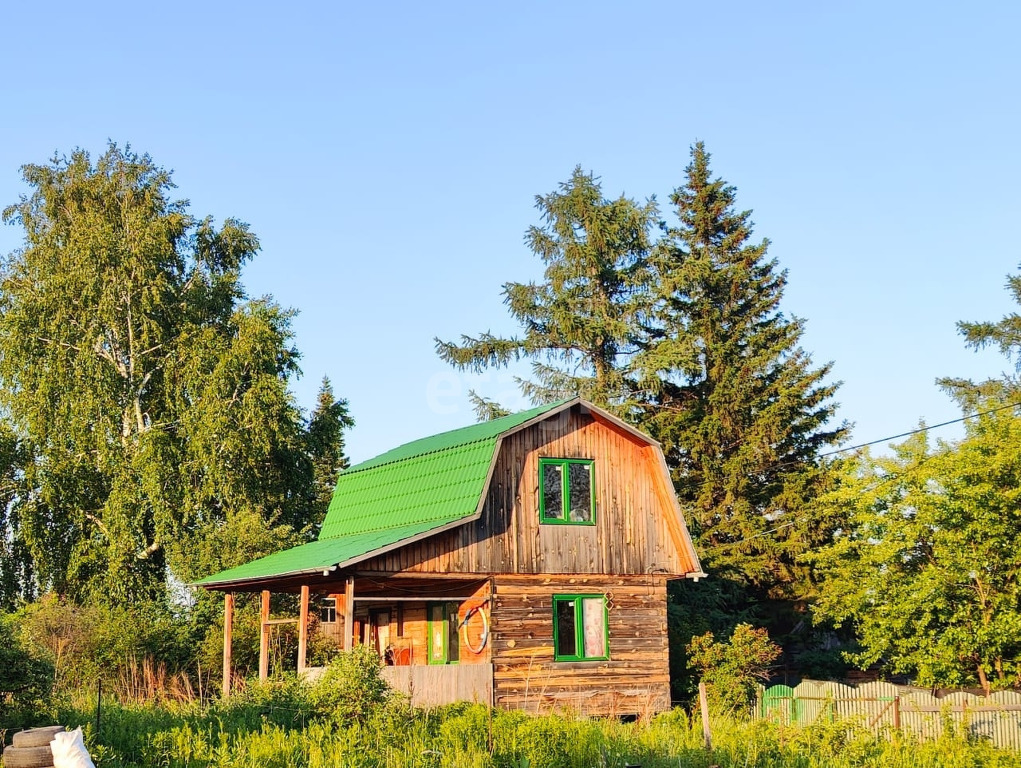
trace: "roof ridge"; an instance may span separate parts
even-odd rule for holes
[[[555,401],[494,419],[478,422],[409,441],[374,457],[365,460],[342,471],[338,477],[346,476],[407,460],[453,449],[458,447],[497,439],[505,432],[558,407],[577,399],[574,397]],[[446,438],[452,437],[457,433],[470,433],[477,431],[478,437],[472,437],[444,444]],[[502,429],[493,429],[502,423],[507,425]],[[422,450],[415,450],[413,446],[422,445]],[[432,447],[425,447],[433,442],[438,443]]]

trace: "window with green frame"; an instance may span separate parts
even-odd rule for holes
[[[548,523],[595,525],[594,470],[594,461],[589,459],[539,458],[540,510],[540,522]]]
[[[572,661],[605,660],[609,658],[607,609],[605,595],[583,594],[585,595],[555,595],[553,599],[554,661]]]
[[[458,602],[444,602],[442,603],[429,603],[427,607],[428,623],[428,664],[457,664],[459,657]]]

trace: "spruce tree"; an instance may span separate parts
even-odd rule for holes
[[[964,337],[966,346],[974,350],[995,347],[1009,360],[1014,370],[1005,372],[1001,377],[980,382],[957,377],[940,378],[937,383],[957,400],[966,411],[973,411],[987,406],[994,407],[1001,403],[1021,402],[1021,316],[1016,311],[1009,313],[997,321],[961,321],[957,323],[958,332]],[[1006,287],[1015,302],[1021,306],[1021,275],[1008,275]]]
[[[325,516],[334,490],[339,472],[350,465],[345,452],[344,431],[354,426],[354,421],[349,413],[347,400],[335,398],[329,377],[324,377],[318,393],[316,406],[309,419],[307,427],[307,450],[311,460],[313,475],[314,502],[311,522],[317,531]]]
[[[535,199],[543,223],[526,231],[525,244],[546,264],[543,283],[505,283],[504,288],[505,304],[523,328],[522,335],[503,339],[487,332],[476,337],[462,336],[459,344],[435,340],[438,356],[461,370],[479,371],[524,359],[531,360],[533,379],[519,381],[523,394],[537,404],[579,394],[602,406],[617,406],[626,398],[627,384],[624,372],[628,356],[634,351],[637,318],[646,285],[650,235],[657,213],[654,201],[640,204],[623,196],[612,200],[604,198],[598,179],[578,168],[557,191]],[[475,396],[476,410],[482,419],[503,412],[499,405]]]
[[[804,326],[802,319],[786,317],[780,308],[787,276],[767,254],[768,240],[753,242],[750,212],[735,209],[736,189],[710,174],[709,156],[702,143],[694,145],[685,183],[670,196],[679,222],[666,230],[655,252],[652,310],[644,347],[634,361],[633,373],[641,392],[638,422],[663,444],[682,505],[688,514],[703,563],[712,574],[738,582],[766,597],[792,598],[805,592],[806,571],[797,563],[797,555],[825,537],[825,530],[807,505],[823,478],[818,453],[843,439],[847,425],[827,428],[836,408],[832,398],[838,384],[826,382],[831,366],[813,367],[810,356],[799,346]]]

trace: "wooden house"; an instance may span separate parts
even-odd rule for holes
[[[262,591],[261,676],[268,672],[268,634],[275,621],[269,615],[270,592],[300,593],[298,671],[304,671],[310,594],[319,594],[321,628],[346,649],[359,642],[373,645],[386,660],[385,675],[394,687],[411,692],[415,703],[429,705],[464,699],[538,712],[562,707],[593,715],[644,714],[670,707],[666,590],[668,579],[704,577],[674,493],[662,452],[657,442],[583,399],[571,399],[409,443],[342,472],[318,540],[203,579],[201,587],[226,592],[225,686],[229,686],[233,592]]]

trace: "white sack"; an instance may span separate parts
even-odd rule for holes
[[[84,745],[82,731],[79,726],[73,731],[56,734],[54,739],[50,744],[53,755],[53,768],[96,768]]]

